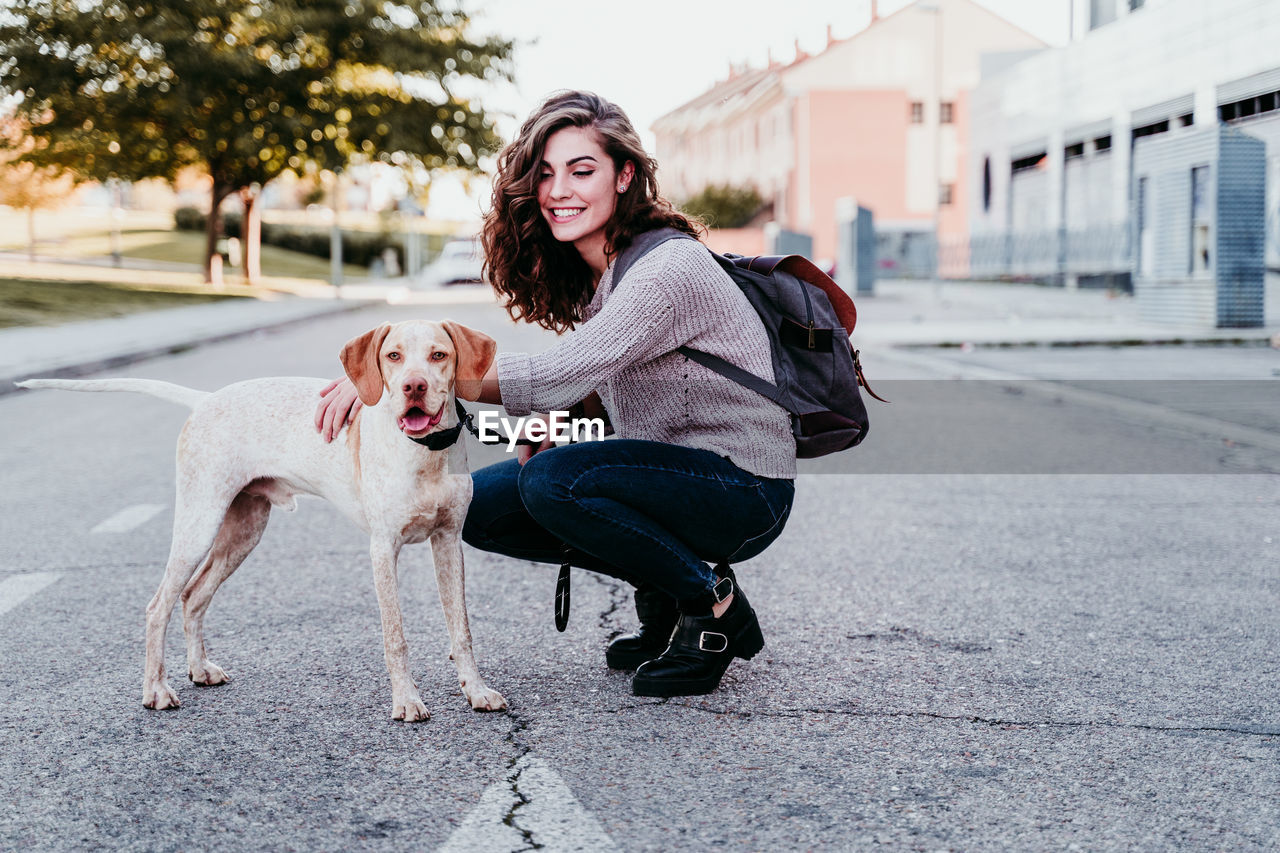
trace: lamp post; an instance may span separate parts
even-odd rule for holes
[[[933,227],[935,250],[933,278],[935,284],[940,283],[940,264],[942,251],[940,230],[942,195],[942,153],[941,149],[942,133],[942,48],[943,44],[942,23],[942,9],[939,3],[931,0],[922,0],[915,5],[918,10],[932,15],[934,23],[932,68],[933,72],[933,105],[932,110],[934,131],[933,148]]]

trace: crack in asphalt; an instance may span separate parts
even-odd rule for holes
[[[623,582],[600,573],[591,572],[590,576],[601,586],[605,587],[610,597],[610,606],[598,615],[598,624],[601,629],[607,632],[606,642],[611,641],[624,632],[612,624],[613,616],[626,605],[627,599],[626,589],[628,585]]]
[[[622,705],[604,713],[618,713],[664,705],[719,715],[727,715],[745,719],[756,717],[794,719],[807,715],[829,715],[871,718],[919,718],[953,722],[962,722],[1010,729],[1055,728],[1100,728],[1162,732],[1195,732],[1240,734],[1267,738],[1280,736],[1280,726],[1274,727],[1262,725],[1254,727],[1214,726],[1166,726],[1136,723],[1114,723],[1102,721],[1010,720],[972,715],[951,715],[925,711],[879,711],[833,708],[791,708],[763,711],[749,711],[727,708],[720,708],[663,700],[659,702]]]
[[[505,737],[505,741],[515,749],[516,754],[509,760],[508,767],[510,774],[506,780],[510,786],[513,797],[512,803],[503,818],[503,823],[520,833],[527,846],[519,848],[511,853],[542,849],[543,845],[534,840],[532,831],[521,826],[518,821],[518,811],[531,803],[530,798],[520,790],[520,778],[524,770],[521,760],[533,750],[519,738],[529,727],[530,721],[507,709],[506,714],[512,721],[512,725]]]
[[[922,633],[916,629],[899,626],[891,626],[887,632],[875,632],[845,635],[846,639],[877,641],[905,641],[910,640],[927,646],[965,653],[989,652],[993,650],[993,646],[978,642],[958,641],[936,638]],[[1020,635],[1014,639],[1021,639]]]

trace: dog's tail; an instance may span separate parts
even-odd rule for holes
[[[116,379],[86,380],[44,379],[32,379],[15,383],[21,387],[35,389],[45,388],[75,391],[104,392],[125,391],[145,394],[192,408],[209,396],[209,392],[201,391],[172,383],[157,380],[120,378]]]

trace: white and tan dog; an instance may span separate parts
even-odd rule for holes
[[[397,560],[401,545],[431,540],[437,582],[462,690],[474,710],[501,710],[507,706],[502,696],[487,687],[476,670],[465,602],[461,530],[473,491],[462,440],[441,451],[413,442],[455,424],[454,388],[475,389],[494,358],[495,342],[486,335],[450,321],[383,324],[347,343],[340,357],[364,404],[347,430],[327,444],[314,429],[313,414],[324,379],[268,378],[235,383],[211,394],[153,380],[28,380],[23,387],[91,391],[136,391],[193,407],[178,441],[176,502],[172,543],[164,578],[146,612],[146,655],[143,704],[153,709],[178,708],[178,696],[167,681],[163,656],[167,626],[180,596],[190,679],[200,686],[226,682],[229,676],[206,657],[202,622],[212,596],[259,542],[273,504],[294,510],[298,493],[325,497],[368,533],[395,719],[418,721],[429,717],[410,672],[398,592]]]

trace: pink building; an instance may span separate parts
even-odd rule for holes
[[[838,41],[829,37],[826,49],[811,57],[799,51],[790,64],[736,72],[704,94],[658,119],[653,126],[663,192],[680,201],[710,184],[753,185],[772,208],[772,219],[779,227],[812,235],[814,259],[827,260],[836,257],[837,200],[850,197],[874,212],[878,229],[932,233],[936,219],[941,237],[966,236],[966,158],[968,93],[979,81],[982,57],[987,54],[1021,54],[1044,48],[1044,43],[970,0],[921,0],[887,17],[877,18],[873,2],[871,23],[856,35]]]

